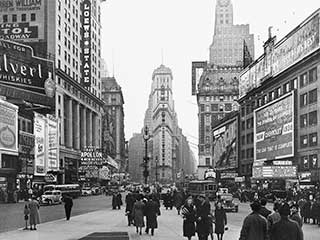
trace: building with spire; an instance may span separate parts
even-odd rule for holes
[[[205,176],[205,172],[209,169],[215,169],[215,163],[213,160],[213,138],[212,127],[229,112],[238,110],[238,105],[237,100],[239,96],[239,74],[243,69],[247,65],[252,61],[254,52],[254,37],[249,31],[249,25],[234,25],[233,20],[233,8],[231,0],[217,0],[215,11],[215,22],[213,40],[210,46],[210,52],[209,61],[197,62],[192,62],[192,94],[197,96],[199,125],[199,156],[198,177],[202,180]]]

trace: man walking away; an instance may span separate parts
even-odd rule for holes
[[[271,240],[303,240],[303,233],[297,222],[293,221],[288,218],[288,216],[290,213],[290,208],[288,204],[284,202],[279,209],[279,212],[281,216],[281,220],[273,225],[271,231]]]
[[[267,200],[264,198],[262,198],[260,202],[261,204],[261,208],[259,212],[263,217],[267,218],[271,213],[271,211],[266,208]]]
[[[209,235],[210,226],[209,217],[210,211],[210,203],[205,200],[205,196],[201,195],[199,195],[198,198],[200,202],[197,208],[196,214],[197,220],[196,229],[198,236],[199,240],[207,240]]]
[[[67,194],[63,197],[63,199],[64,205],[66,217],[66,220],[70,220],[71,211],[73,206],[73,201],[71,196]]]
[[[154,233],[154,229],[158,228],[157,216],[160,216],[160,211],[159,206],[155,199],[150,196],[149,200],[146,204],[145,206],[146,224],[146,228],[145,232],[148,234],[149,233],[149,229],[151,229],[151,234],[153,237]]]
[[[267,220],[264,217],[259,214],[260,208],[261,210],[261,205],[259,201],[255,201],[250,205],[253,212],[244,219],[243,225],[240,233],[240,237],[239,240],[268,240],[267,224]]]
[[[303,224],[302,219],[299,213],[299,208],[297,204],[294,204],[290,206],[290,211],[291,213],[289,218],[292,220],[297,222],[300,227],[302,227]]]

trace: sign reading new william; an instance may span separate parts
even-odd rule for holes
[[[82,33],[82,50],[83,48],[82,57],[82,84],[86,87],[90,87],[91,85],[91,1],[89,0],[84,0],[82,4],[82,24],[83,28]]]

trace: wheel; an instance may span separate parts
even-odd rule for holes
[[[53,204],[52,200],[48,200],[48,204],[51,205]]]

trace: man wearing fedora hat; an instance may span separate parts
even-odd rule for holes
[[[206,199],[205,195],[201,194],[202,195],[198,195],[199,204],[197,205],[196,218],[197,219],[196,224],[196,229],[198,236],[199,240],[207,240],[209,235],[210,223],[209,221],[210,207],[211,209],[210,204]]]

